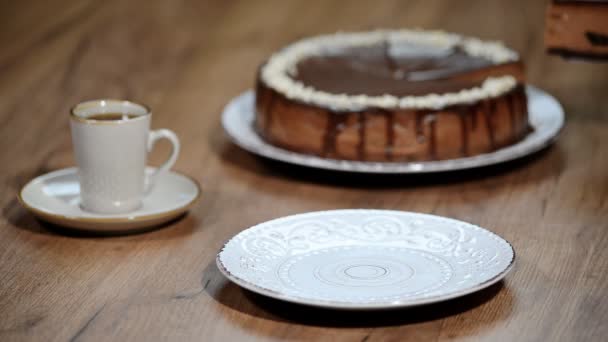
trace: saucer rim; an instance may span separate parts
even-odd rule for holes
[[[38,176],[32,179],[23,186],[17,194],[17,199],[22,206],[36,216],[49,221],[64,221],[88,223],[100,223],[115,224],[136,222],[151,221],[171,217],[175,217],[187,211],[199,200],[202,195],[202,190],[200,185],[197,180],[190,176],[179,171],[171,170],[168,172],[173,172],[186,178],[193,182],[197,189],[197,194],[193,199],[184,205],[174,209],[151,214],[131,216],[130,213],[116,214],[109,217],[94,217],[72,216],[59,214],[34,207],[27,203],[23,196],[23,191],[34,182],[39,181],[42,177],[49,176],[55,173],[75,171],[79,168],[75,167],[69,167],[52,171]]]

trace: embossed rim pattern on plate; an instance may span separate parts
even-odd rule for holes
[[[461,221],[434,215],[391,210],[357,209],[348,209],[313,212],[293,215],[272,220],[259,224],[244,230],[230,239],[216,256],[217,268],[231,281],[244,288],[265,296],[289,302],[325,308],[352,310],[389,309],[412,307],[439,302],[463,296],[486,288],[503,279],[512,268],[515,260],[515,251],[510,243],[496,234],[483,228]],[[311,218],[327,220],[340,215],[346,217],[350,215],[386,218],[391,217],[413,223],[422,222],[428,226],[424,231],[435,232],[428,227],[444,227],[435,229],[441,230],[448,228],[454,231],[462,231],[464,235],[459,235],[455,249],[462,251],[457,243],[468,240],[462,237],[469,233],[474,239],[469,241],[476,241],[480,238],[486,238],[495,243],[496,255],[499,256],[499,250],[505,253],[495,262],[500,262],[499,268],[489,275],[482,272],[482,278],[475,283],[460,289],[456,286],[455,290],[429,296],[414,297],[403,300],[380,301],[363,303],[340,300],[331,300],[308,297],[290,293],[289,289],[278,289],[265,286],[262,282],[250,281],[243,278],[243,271],[230,266],[230,258],[235,257],[227,253],[238,253],[238,242],[250,236],[272,233],[288,227],[293,227],[294,222],[310,220]],[[277,261],[277,269],[271,270],[270,274],[278,275],[280,265],[288,258]],[[242,249],[241,258],[249,258],[249,253]],[[390,245],[395,247],[395,241],[391,241]],[[371,243],[367,246],[377,246],[377,244]],[[407,247],[414,251],[418,248]],[[289,257],[298,256],[297,252]],[[348,246],[346,241],[341,245]],[[495,263],[494,257],[490,260]]]
[[[533,86],[527,85],[529,119],[534,129],[526,138],[515,144],[490,153],[463,158],[447,160],[418,162],[372,162],[329,159],[295,152],[274,146],[266,142],[258,135],[253,126],[254,114],[254,92],[249,90],[232,99],[225,107],[222,114],[222,125],[233,142],[242,148],[252,153],[268,158],[298,165],[329,170],[364,173],[382,173],[389,174],[424,173],[450,171],[474,168],[496,164],[524,157],[540,150],[549,145],[555,140],[562,128],[565,120],[563,108],[555,98],[542,90]]]

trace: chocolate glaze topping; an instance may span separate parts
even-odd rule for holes
[[[469,147],[468,139],[469,129],[468,116],[471,116],[472,119],[474,119],[475,115],[469,115],[469,112],[467,108],[462,106],[458,106],[455,110],[460,119],[461,135],[462,144],[461,145],[461,154],[464,156],[468,156],[469,152],[468,153]]]
[[[336,142],[338,134],[342,131],[346,120],[348,117],[345,115],[331,115],[332,113],[328,111],[328,120],[323,145],[323,154],[326,156],[336,153]]]
[[[484,79],[474,79],[455,77],[493,65],[490,61],[483,58],[470,56],[458,47],[448,50],[433,53],[422,51],[394,50],[386,43],[379,45],[363,47],[356,47],[334,51],[329,55],[309,57],[297,63],[297,71],[293,78],[316,89],[330,93],[339,94],[378,96],[388,94],[399,96],[454,92],[481,85]]]
[[[366,133],[365,129],[366,123],[365,112],[360,112],[358,115],[358,131],[359,135],[358,152],[358,156],[360,160],[364,160],[365,158]]]
[[[495,141],[494,126],[492,118],[494,113],[496,109],[496,105],[494,101],[484,100],[483,103],[484,110],[483,108],[482,112],[484,116],[484,119],[488,133],[491,148],[493,151],[496,147]]]
[[[394,113],[390,111],[382,110],[383,115],[385,116],[386,122],[386,144],[385,151],[386,159],[390,161],[392,158],[392,151],[394,147]]]
[[[514,111],[515,109],[516,104],[514,103],[515,99],[515,95],[514,97],[512,93],[508,93],[505,98],[508,109],[509,116],[511,128],[512,132],[516,132],[517,126],[517,119]]]

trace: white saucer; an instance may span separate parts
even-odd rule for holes
[[[247,91],[232,100],[225,108],[222,115],[222,123],[225,130],[232,140],[243,149],[258,155],[281,161],[310,167],[341,171],[369,173],[421,173],[458,170],[491,165],[523,157],[538,151],[552,143],[564,124],[564,113],[563,109],[557,100],[547,93],[533,86],[527,86],[529,119],[535,130],[521,141],[513,145],[498,150],[494,152],[471,157],[448,160],[420,162],[373,162],[351,161],[328,159],[289,151],[266,143],[253,128],[255,93],[251,90]]]
[[[80,230],[100,232],[123,232],[155,226],[168,222],[186,212],[198,198],[201,192],[198,183],[194,180],[184,175],[172,171],[159,175],[151,192],[144,198],[142,208],[126,214],[98,214],[85,211],[79,206],[79,184],[77,174],[77,168],[68,168],[48,173],[34,179],[23,187],[18,197],[23,206],[36,216],[51,223]]]
[[[216,258],[218,267],[227,278],[245,288],[263,295],[290,302],[327,308],[360,310],[371,309],[402,308],[438,302],[462,296],[485,288],[502,279],[512,267],[515,256],[513,248],[506,240],[487,230],[464,222],[432,215],[386,210],[336,210],[295,215],[269,221],[244,230],[228,241]]]

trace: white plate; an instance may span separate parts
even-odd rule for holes
[[[336,210],[295,215],[269,221],[244,230],[226,243],[216,258],[218,267],[227,278],[246,289],[274,298],[301,304],[338,309],[377,309],[409,307],[437,302],[465,295],[487,287],[502,279],[513,265],[515,254],[510,244],[492,232],[468,223],[432,215],[386,210]]]
[[[97,214],[83,210],[80,206],[80,189],[77,174],[77,168],[68,168],[48,173],[38,177],[31,181],[23,187],[18,197],[23,206],[40,219],[59,225],[86,231],[103,232],[125,232],[159,225],[167,222],[185,213],[200,195],[200,188],[196,181],[184,175],[171,171],[158,175],[156,182],[151,192],[145,197],[141,208],[126,214]]]
[[[563,109],[557,100],[547,93],[533,86],[527,86],[529,119],[535,130],[521,141],[515,144],[490,153],[465,158],[437,161],[413,162],[374,162],[335,160],[290,151],[268,144],[258,135],[253,126],[255,93],[251,90],[247,91],[232,100],[225,108],[222,115],[222,123],[225,130],[234,142],[244,149],[255,154],[280,161],[316,168],[351,172],[374,173],[420,173],[448,171],[480,167],[516,159],[538,151],[552,143],[564,124],[564,113]]]

